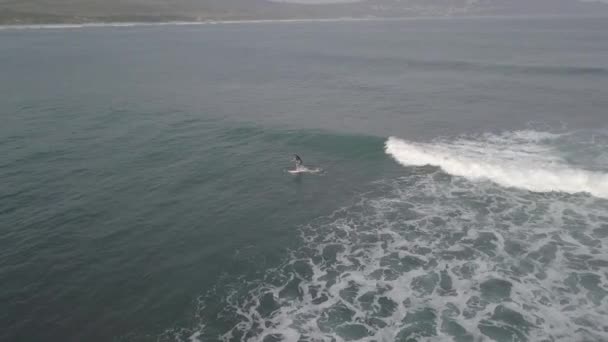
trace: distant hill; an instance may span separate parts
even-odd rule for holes
[[[583,2],[576,0],[365,0],[353,3],[319,4],[301,4],[278,0],[273,1],[269,0],[0,0],[0,24],[62,23],[70,22],[155,21],[183,20],[188,21],[265,19],[320,18],[347,17],[393,17],[438,16],[495,15],[590,15],[608,14],[608,4],[597,2]]]

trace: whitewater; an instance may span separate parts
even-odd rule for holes
[[[464,177],[470,180],[488,180],[507,187],[513,187],[538,192],[563,192],[572,194],[580,192],[585,192],[601,198],[608,198],[608,173],[588,171],[568,164],[559,156],[558,151],[548,143],[563,137],[562,135],[533,131],[516,131],[498,135],[490,134],[462,137],[453,140],[439,139],[431,143],[423,143],[409,142],[392,136],[387,140],[385,151],[400,163],[407,166],[416,166],[431,165],[439,167],[448,174]]]

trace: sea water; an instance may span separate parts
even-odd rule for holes
[[[20,28],[0,31],[0,303],[0,340],[16,341],[608,341],[608,111],[608,21],[600,18],[490,18],[345,22],[292,22],[161,26]],[[287,174],[294,152],[311,168],[322,168],[323,174]]]

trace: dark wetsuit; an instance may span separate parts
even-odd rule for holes
[[[300,167],[301,165],[302,167],[303,162],[301,158],[297,155],[294,155],[294,160],[296,164],[296,168]]]

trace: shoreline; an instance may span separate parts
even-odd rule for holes
[[[606,15],[590,16],[554,15],[531,15],[527,16],[495,15],[480,15],[476,16],[423,16],[401,17],[352,17],[318,18],[268,19],[203,20],[199,21],[142,21],[124,22],[120,21],[71,23],[18,24],[4,24],[0,25],[0,31],[13,30],[38,30],[93,28],[149,27],[158,26],[193,26],[216,25],[252,24],[297,23],[334,22],[355,22],[378,21],[398,21],[421,20],[439,20],[462,19],[539,19],[578,18],[601,19],[608,18]]]
[[[192,21],[182,21],[132,22],[98,22],[76,23],[59,23],[37,24],[18,24],[0,25],[0,30],[38,29],[66,29],[89,28],[114,27],[135,27],[158,26],[196,26],[211,25],[234,24],[252,24],[275,23],[294,23],[317,22],[363,21],[400,20],[412,18],[389,18],[371,17],[369,18],[334,18],[312,19],[286,19],[232,20],[214,20]]]

